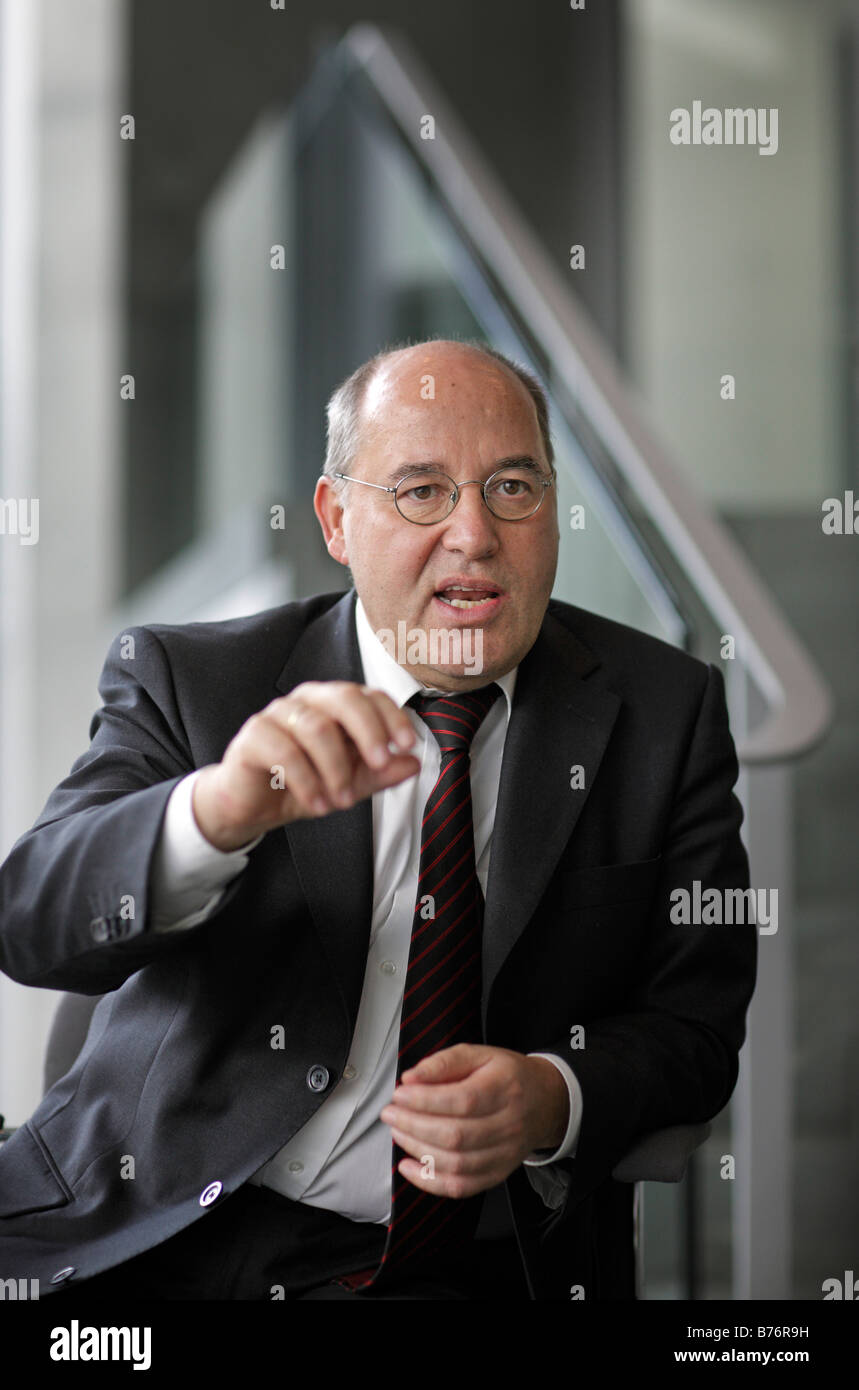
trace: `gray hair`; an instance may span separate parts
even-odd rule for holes
[[[380,351],[361,365],[334,390],[327,403],[327,443],[324,474],[330,478],[338,494],[349,487],[349,483],[334,476],[337,472],[348,473],[360,446],[360,410],[367,389],[384,361],[402,348],[419,345],[406,342]],[[546,395],[539,381],[530,371],[487,344],[474,340],[454,340],[437,337],[424,342],[456,341],[458,345],[470,349],[488,359],[497,361],[511,371],[526,388],[534,404],[543,445],[548,463],[554,473],[554,451],[550,435],[549,409]]]

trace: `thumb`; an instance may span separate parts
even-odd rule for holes
[[[357,771],[354,785],[356,795],[361,799],[386,789],[416,775],[420,770],[420,762],[413,755],[401,753],[392,757],[382,770],[371,768],[361,761]]]

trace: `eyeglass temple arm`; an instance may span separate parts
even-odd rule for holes
[[[394,493],[396,492],[396,487],[374,484],[366,480],[355,478],[351,475],[347,475],[340,472],[335,472],[334,476],[345,480],[356,481],[364,485],[371,486],[383,491]]]

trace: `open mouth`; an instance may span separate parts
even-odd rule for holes
[[[495,585],[453,585],[435,592],[435,598],[452,609],[470,611],[496,604],[503,592]]]

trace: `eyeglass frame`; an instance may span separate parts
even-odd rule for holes
[[[556,473],[554,467],[548,477],[541,476],[532,469],[542,486],[543,490],[534,509],[520,517],[503,517],[494,512],[486,497],[486,489],[493,479],[499,475],[515,468],[516,464],[507,464],[496,470],[485,480],[467,480],[459,484],[441,469],[437,470],[438,474],[450,482],[453,490],[452,495],[454,500],[445,515],[432,521],[419,521],[407,516],[400,510],[397,499],[398,488],[416,474],[407,474],[393,487],[374,483],[335,471],[331,476],[346,480],[353,481],[393,494],[397,512],[409,523],[423,526],[439,524],[450,516],[458,503],[461,488],[470,485],[480,486],[484,503],[490,512],[496,519],[514,522],[524,521],[535,515],[542,505],[546,495],[546,488],[556,482]]]

